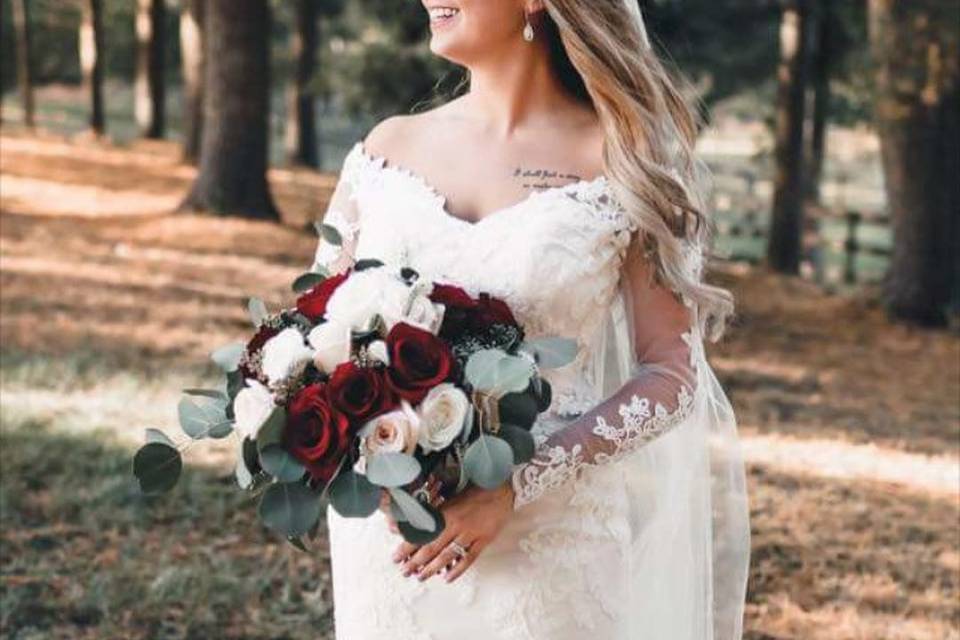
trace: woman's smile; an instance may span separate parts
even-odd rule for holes
[[[451,26],[456,22],[460,15],[460,9],[448,6],[433,6],[428,8],[430,20],[431,29],[444,28]]]

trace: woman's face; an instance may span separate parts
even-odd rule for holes
[[[458,64],[466,66],[488,56],[495,55],[498,49],[514,46],[516,42],[522,42],[522,30],[525,24],[524,9],[526,2],[522,0],[421,0],[429,14],[431,35],[430,48],[433,53]]]

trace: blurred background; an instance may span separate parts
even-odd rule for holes
[[[295,640],[333,638],[329,567],[324,539],[305,555],[273,537],[256,521],[256,503],[235,488],[228,445],[194,447],[174,497],[142,498],[129,469],[146,426],[176,432],[179,390],[218,381],[210,350],[249,334],[245,300],[258,295],[275,309],[294,300],[287,283],[310,266],[317,240],[310,223],[322,216],[345,152],[381,117],[429,108],[460,92],[461,70],[429,54],[427,17],[419,2],[369,0],[4,0],[2,4],[2,129],[0,133],[0,633],[6,638],[199,638]],[[707,352],[737,411],[748,465],[754,543],[745,636],[749,639],[960,639],[960,71],[960,1],[943,0],[640,0],[652,38],[672,67],[688,77],[707,118],[699,145],[716,182],[710,209],[718,229],[711,279],[735,290],[739,311],[727,338]]]

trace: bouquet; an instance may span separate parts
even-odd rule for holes
[[[264,523],[301,549],[316,533],[324,500],[344,517],[368,517],[380,507],[384,490],[388,493],[391,512],[404,538],[419,545],[436,538],[445,524],[426,487],[438,485],[444,498],[461,491],[471,483],[491,490],[509,479],[513,465],[531,459],[535,447],[530,427],[551,402],[550,386],[539,371],[568,363],[576,353],[576,343],[558,336],[524,340],[524,332],[506,303],[486,294],[473,297],[457,286],[423,280],[413,269],[389,266],[377,260],[360,260],[346,273],[334,275],[314,271],[298,277],[292,288],[298,295],[295,306],[270,314],[262,301],[253,297],[248,304],[255,330],[250,340],[221,347],[210,355],[226,376],[220,389],[186,389],[177,409],[180,425],[188,439],[183,447],[157,429],[147,429],[145,445],[135,454],[133,470],[144,493],[162,493],[174,487],[182,469],[182,451],[199,439],[237,436],[236,480],[241,488],[260,494],[258,513]]]

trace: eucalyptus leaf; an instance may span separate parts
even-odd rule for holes
[[[362,271],[367,269],[376,268],[384,266],[384,262],[380,260],[371,258],[364,259],[360,259],[355,262],[353,266],[353,271]]]
[[[371,483],[384,487],[399,487],[415,480],[421,471],[421,464],[413,457],[404,453],[394,452],[384,452],[369,456],[366,463],[366,476]]]
[[[237,459],[235,467],[235,477],[240,488],[246,490],[250,489],[254,483],[254,479],[253,474],[247,465],[243,455],[241,454]]]
[[[274,445],[279,445],[282,441],[287,419],[286,410],[283,405],[276,405],[271,413],[258,431],[256,441],[258,451],[262,452],[268,447]]]
[[[514,464],[520,464],[528,461],[533,458],[535,451],[535,441],[531,433],[527,430],[512,424],[505,423],[500,425],[498,436],[508,443],[512,451]]]
[[[301,479],[306,471],[304,466],[278,444],[271,444],[260,450],[259,455],[260,464],[264,470],[279,481],[284,482],[290,482]]]
[[[496,372],[497,380],[495,391],[502,393],[520,392],[526,389],[535,373],[534,365],[527,359],[519,356],[507,355],[497,363]]]
[[[578,344],[574,339],[552,336],[545,336],[527,340],[519,348],[532,355],[540,368],[547,369],[558,368],[570,363],[575,359],[578,351]]]
[[[267,527],[286,537],[299,536],[307,533],[319,518],[321,510],[320,496],[301,482],[273,483],[263,493],[258,510],[261,519]]]
[[[406,517],[406,523],[417,529],[432,532],[438,530],[438,521],[426,507],[426,506],[404,490],[397,488],[387,488],[393,500]]]
[[[145,442],[148,443],[154,442],[164,444],[171,447],[176,448],[176,443],[162,431],[154,428],[145,428]]]
[[[251,297],[248,302],[248,311],[252,322],[255,327],[260,327],[268,315],[268,311],[264,302],[264,301],[256,297]]]
[[[337,476],[330,485],[328,494],[330,502],[339,515],[346,517],[367,517],[374,513],[379,507],[381,492],[381,488],[373,484],[363,475],[349,469]]]
[[[223,370],[228,373],[234,371],[238,368],[241,357],[245,349],[245,344],[241,342],[236,342],[222,346],[211,353],[211,359]]]
[[[314,226],[321,237],[328,243],[337,246],[342,246],[342,237],[338,229],[331,225],[318,221],[316,221]]]
[[[160,442],[150,442],[141,447],[134,456],[133,465],[133,472],[139,483],[142,492],[146,494],[157,494],[167,492],[175,486],[180,476],[182,469],[182,458],[180,453],[176,448]]]
[[[182,390],[184,394],[195,396],[208,398],[216,400],[227,400],[228,396],[224,391],[215,389],[187,388]]]
[[[237,369],[226,374],[226,388],[227,394],[232,402],[245,385],[243,374]]]
[[[292,290],[297,293],[304,293],[310,290],[327,279],[325,275],[317,272],[307,272],[296,278],[292,285]]]
[[[494,489],[501,485],[511,474],[514,457],[513,451],[508,443],[500,437],[482,434],[466,450],[463,463],[466,474],[472,482],[485,489]]]
[[[535,377],[532,381],[532,386],[537,402],[538,410],[542,412],[546,411],[550,406],[552,402],[552,388],[550,384],[546,379],[539,377]]]
[[[511,355],[496,349],[483,349],[472,354],[465,365],[465,376],[473,388],[479,391],[495,395],[522,391],[528,387],[531,378],[535,373],[533,363],[525,358]]]
[[[505,394],[498,402],[498,414],[501,422],[516,425],[523,428],[528,429],[534,424],[539,413],[538,401],[529,387],[523,392]]]
[[[429,512],[436,522],[436,528],[432,531],[420,529],[413,526],[406,520],[397,520],[397,526],[403,538],[409,543],[421,546],[431,542],[439,537],[446,525],[444,517],[441,511],[429,505],[424,504],[423,507]]]
[[[309,553],[309,550],[304,543],[301,537],[297,536],[289,536],[285,538],[290,544],[299,550],[303,552]]]
[[[182,397],[178,405],[178,417],[182,430],[193,439],[202,439],[208,437],[216,439],[226,437],[232,430],[233,426],[226,414],[226,402],[222,400],[199,399],[191,396]]]
[[[495,386],[497,365],[501,358],[507,355],[504,351],[493,349],[482,349],[471,354],[467,361],[464,371],[467,381],[477,390],[486,391],[491,389]]]

